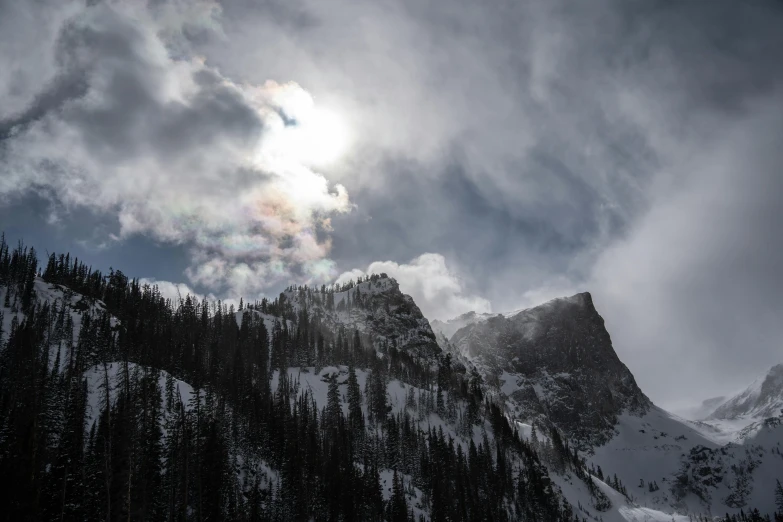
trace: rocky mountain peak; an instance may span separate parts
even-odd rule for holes
[[[555,299],[534,308],[485,317],[458,330],[449,340],[452,350],[475,365],[506,399],[512,414],[522,420],[539,420],[555,424],[572,439],[588,445],[598,443],[610,438],[618,416],[625,412],[644,414],[652,404],[638,387],[632,374],[619,359],[612,345],[611,339],[589,293],[585,292],[568,297]]]
[[[429,323],[411,297],[402,293],[396,280],[384,274],[377,274],[338,286],[334,291],[314,288],[298,287],[287,290],[284,295],[296,311],[305,306],[310,313],[317,315],[324,324],[329,326],[335,331],[341,327],[349,331],[356,330],[380,350],[393,346],[416,357],[432,358],[438,355],[441,351]]]

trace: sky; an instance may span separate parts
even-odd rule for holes
[[[430,319],[447,319],[470,310],[502,312],[535,305],[556,297],[590,290],[620,356],[655,403],[676,409],[741,388],[783,358],[783,35],[783,2],[597,0],[589,2],[523,0],[486,2],[413,0],[128,0],[122,1],[0,0],[0,230],[45,252],[69,251],[101,270],[113,268],[158,284],[165,293],[188,292],[226,299],[270,297],[289,284],[325,284],[379,271],[394,276]]]

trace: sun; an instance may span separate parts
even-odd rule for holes
[[[346,124],[338,114],[328,109],[315,107],[303,115],[291,129],[292,137],[292,145],[298,150],[297,154],[303,162],[316,166],[323,166],[333,163],[344,155],[348,147],[349,137]]]
[[[345,155],[351,143],[349,128],[344,118],[338,111],[329,108],[317,106],[311,96],[305,91],[300,89],[295,91],[284,91],[277,97],[278,111],[272,117],[259,151],[259,159],[287,163],[294,163],[311,167],[325,167],[334,163]]]

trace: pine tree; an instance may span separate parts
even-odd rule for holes
[[[775,494],[775,501],[777,508],[781,515],[783,515],[783,486],[780,481],[781,480],[776,479]]]
[[[349,409],[348,421],[354,433],[362,434],[364,430],[364,418],[361,407],[362,405],[362,396],[361,391],[353,365],[350,365],[348,370],[347,389],[348,411]]]
[[[398,475],[396,469],[393,474],[393,479],[392,494],[389,503],[389,522],[408,522],[408,511],[402,480]]]
[[[326,428],[331,431],[335,431],[338,429],[342,415],[339,393],[339,389],[337,381],[337,374],[333,374],[329,379],[329,384],[327,396],[327,405],[324,420]]]

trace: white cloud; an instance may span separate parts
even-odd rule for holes
[[[391,261],[377,261],[370,264],[366,271],[355,269],[344,273],[336,280],[339,283],[354,279],[361,275],[386,273],[397,280],[403,293],[411,295],[426,317],[431,320],[435,319],[446,320],[469,311],[490,312],[491,308],[489,301],[479,296],[466,293],[463,282],[454,270],[448,267],[443,255],[436,253],[425,253],[405,264],[401,264]]]
[[[149,278],[141,278],[139,281],[140,285],[144,285],[157,286],[160,293],[163,298],[172,300],[175,303],[189,295],[202,299],[205,297],[199,294],[187,285],[183,283],[177,283]]]
[[[138,234],[190,248],[194,264],[185,272],[192,283],[216,292],[253,293],[295,277],[307,281],[326,281],[335,275],[329,256],[330,215],[352,209],[346,190],[308,167],[306,156],[295,154],[298,139],[313,141],[312,133],[303,133],[292,118],[306,119],[302,112],[317,110],[310,94],[297,84],[268,81],[257,86],[235,81],[188,53],[186,31],[219,31],[217,3],[207,1],[193,2],[174,1],[147,8],[143,3],[110,3],[84,8],[52,30],[59,33],[57,40],[41,40],[57,58],[52,81],[26,108],[0,122],[0,139],[6,134],[0,154],[0,197],[37,191],[65,208],[86,208],[117,217],[119,240]],[[288,144],[282,151],[278,145],[281,140]],[[0,70],[7,59],[0,55]]]
[[[524,309],[534,307],[556,298],[564,297],[573,295],[581,291],[577,285],[565,277],[557,277],[550,281],[523,292],[521,297],[518,301],[517,309]]]

